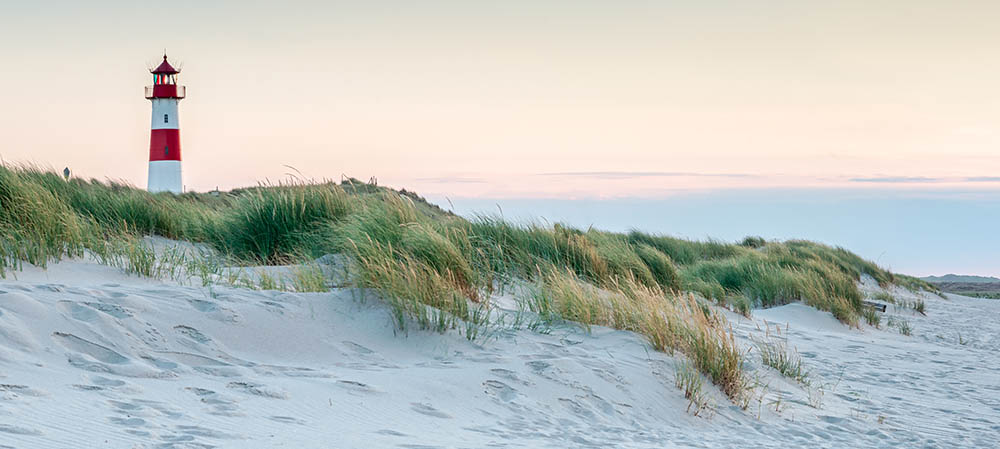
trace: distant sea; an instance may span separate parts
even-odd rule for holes
[[[429,196],[430,201],[465,217],[480,213],[502,214],[508,219],[520,221],[529,220],[564,223],[585,229],[589,227],[613,231],[639,230],[687,238],[737,241],[750,234],[771,239],[802,238],[844,247],[895,271],[920,276],[949,273],[1000,276],[1000,191],[948,190],[749,189],[677,194],[659,198],[574,199],[476,198]]]

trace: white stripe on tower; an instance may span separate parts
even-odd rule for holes
[[[163,63],[151,72],[153,76],[153,86],[147,89],[146,98],[151,100],[152,106],[148,182],[147,190],[151,192],[169,192],[182,193],[181,151],[179,133],[178,102],[185,97],[185,87],[177,85],[177,72],[167,61],[165,54]]]
[[[179,100],[170,98],[151,98],[152,106],[152,118],[151,129],[179,129],[178,112],[178,108]]]

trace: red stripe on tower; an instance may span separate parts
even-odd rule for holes
[[[181,160],[180,142],[179,129],[153,129],[151,131],[149,161],[160,161],[164,160],[179,161]]]
[[[179,72],[168,63],[166,54],[162,63],[151,71],[154,85],[146,87],[146,98],[152,102],[152,114],[149,156],[149,169],[147,189],[152,192],[166,191],[180,194],[183,190],[181,166],[181,151],[178,112],[179,101],[185,97],[186,87],[178,85],[177,80]]]

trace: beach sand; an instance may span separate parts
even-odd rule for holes
[[[30,267],[0,282],[0,448],[107,447],[111,448],[228,447],[241,448],[624,447],[993,447],[1000,435],[1000,301],[950,296],[948,300],[925,294],[927,316],[890,305],[887,313],[912,324],[912,336],[903,336],[893,327],[850,329],[827,314],[798,303],[754,312],[752,320],[727,312],[740,342],[748,349],[747,367],[759,385],[747,410],[736,406],[706,382],[714,409],[697,417],[686,412],[687,402],[674,384],[675,357],[653,351],[640,335],[598,327],[587,332],[572,324],[558,325],[545,334],[526,329],[499,331],[493,338],[472,343],[456,332],[394,331],[388,310],[370,292],[364,300],[356,289],[337,289],[328,293],[296,293],[182,285],[124,275],[120,270],[81,259],[51,264],[47,270]],[[808,373],[808,387],[763,366],[751,338],[764,338],[783,339],[798,352]],[[914,299],[914,294],[897,289],[897,297]],[[870,280],[862,287],[876,291]]]

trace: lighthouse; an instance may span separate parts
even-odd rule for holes
[[[153,77],[153,85],[145,87],[145,97],[152,102],[152,114],[149,156],[149,164],[147,190],[151,192],[165,192],[181,193],[183,188],[182,179],[178,108],[179,101],[185,97],[185,87],[178,85],[178,71],[168,63],[166,54],[164,54],[162,63],[154,69],[150,71]]]

